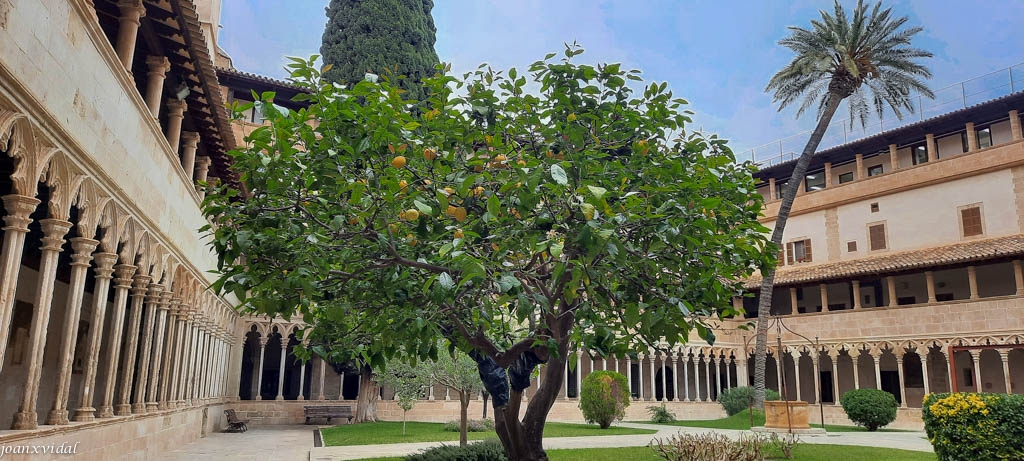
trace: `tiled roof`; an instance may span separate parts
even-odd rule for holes
[[[937,247],[897,252],[845,261],[805,266],[783,266],[777,270],[775,280],[777,286],[855,277],[860,276],[900,272],[915,269],[954,265],[1020,255],[1024,255],[1024,235],[1009,236],[963,242]],[[760,274],[745,280],[744,285],[748,288],[756,288],[760,286],[761,280]]]
[[[273,78],[257,74],[224,67],[217,67],[217,72],[219,73],[231,75],[242,78],[254,80],[273,86],[287,88],[306,93],[311,93],[308,89],[299,86],[286,81]]]

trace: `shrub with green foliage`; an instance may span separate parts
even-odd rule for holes
[[[725,389],[719,394],[718,399],[729,416],[736,414],[748,408],[753,400],[755,389],[751,387],[744,386]],[[780,395],[776,391],[769,389],[765,389],[766,395],[765,400],[769,401],[780,400]]]
[[[598,371],[592,373],[582,380],[579,406],[587,422],[597,424],[603,429],[608,428],[614,420],[622,420],[625,414],[625,409],[630,403],[630,396],[626,377],[622,374],[612,371]]]
[[[670,423],[676,420],[674,413],[670,411],[663,405],[661,406],[652,406],[648,407],[648,411],[651,415],[651,422],[656,423]]]
[[[847,392],[841,396],[840,402],[849,419],[859,426],[865,427],[869,431],[874,431],[892,422],[896,419],[898,405],[893,395],[886,391],[875,389],[860,389]]]
[[[668,439],[653,439],[649,445],[656,455],[668,461],[766,461],[770,455],[778,453],[782,456],[771,459],[791,459],[793,449],[799,440],[793,435],[781,437],[777,434],[742,434],[735,440],[723,434],[710,432],[701,434],[680,433]]]
[[[472,443],[464,446],[444,445],[423,450],[423,451],[405,456],[405,461],[508,461],[504,449],[498,439],[489,439],[484,441]]]
[[[995,460],[1024,460],[1024,395],[991,394],[987,393],[941,393],[926,395],[923,405],[922,415],[928,437],[940,461]]]
[[[472,419],[467,421],[467,432],[486,432],[494,430],[494,421],[490,419]],[[452,420],[445,423],[444,430],[448,432],[460,432],[460,420]]]

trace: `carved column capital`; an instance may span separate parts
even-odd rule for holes
[[[64,237],[73,225],[71,222],[58,219],[48,218],[40,221],[44,235],[42,239],[43,246],[42,250],[61,251],[64,241]]]
[[[168,109],[168,117],[176,117],[178,118],[183,117],[184,113],[187,109],[187,104],[185,101],[179,100],[175,98],[169,98],[166,102]]]
[[[31,222],[30,214],[36,210],[40,200],[33,197],[29,197],[15,194],[10,194],[2,197],[7,214],[3,217],[5,225],[4,230],[26,233],[29,231],[28,226]]]
[[[182,140],[184,144],[182,145],[186,148],[195,149],[197,148],[200,137],[199,133],[191,131],[183,131],[181,135]],[[209,163],[209,157],[204,156],[207,160]]]
[[[164,77],[171,68],[171,65],[167,57],[151,55],[146,58],[145,62],[149,70],[147,76],[153,76]]]
[[[119,0],[117,3],[121,13],[120,20],[125,21],[132,21],[137,27],[140,23],[140,19],[146,15],[145,5],[144,7],[142,0]]]
[[[132,296],[144,296],[147,292],[149,288],[151,277],[147,275],[136,273],[133,278],[133,286],[131,292]]]

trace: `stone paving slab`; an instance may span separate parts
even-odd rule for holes
[[[189,461],[202,460],[245,461],[262,460],[285,461],[308,461],[309,452],[313,445],[313,432],[319,426],[313,425],[290,425],[288,426],[263,426],[251,427],[246,433],[212,433],[197,441],[156,459],[160,461]]]
[[[291,425],[287,426],[266,426],[254,427],[245,433],[214,433],[196,442],[157,458],[161,461],[186,461],[211,459],[231,461],[269,460],[278,461],[337,461],[390,456],[402,456],[428,448],[454,442],[433,442],[327,447],[313,447],[313,431],[319,426],[309,425]],[[550,438],[545,440],[545,449],[608,448],[646,446],[655,438],[665,439],[679,432],[692,433],[718,432],[734,438],[749,431],[685,427],[635,423],[620,423],[625,427],[656,430],[655,434],[567,437]],[[932,448],[923,432],[835,432],[822,435],[801,435],[801,443],[866,446],[932,452]]]

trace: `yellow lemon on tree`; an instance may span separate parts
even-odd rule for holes
[[[416,209],[410,209],[405,211],[405,218],[409,221],[416,221],[418,218],[420,214]]]
[[[395,156],[391,163],[394,168],[398,168],[398,169],[402,168],[406,165],[407,159],[403,156]]]
[[[462,230],[460,229],[456,229],[456,230],[454,233],[454,238],[461,239],[463,239],[465,236]]]
[[[437,157],[437,151],[431,148],[425,148],[423,153],[424,157],[427,161],[432,161],[436,159]]]
[[[466,220],[467,216],[467,210],[463,207],[456,207],[452,215],[458,222],[462,222]]]

